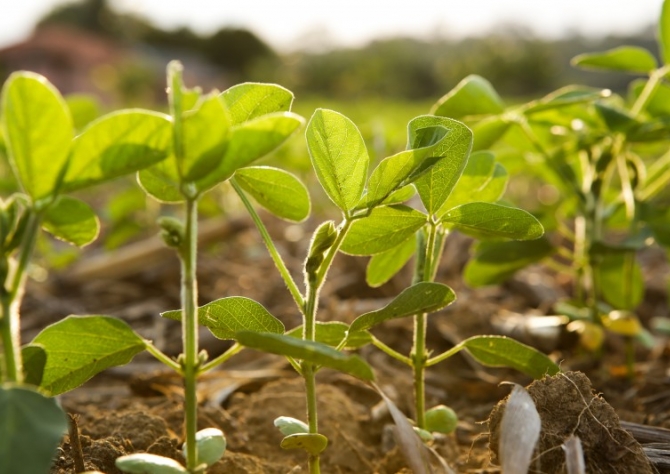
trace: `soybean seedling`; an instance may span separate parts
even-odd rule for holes
[[[327,221],[318,226],[313,235],[304,267],[305,292],[304,297],[292,279],[267,232],[235,178],[232,182],[252,215],[277,266],[303,315],[303,325],[290,331],[287,336],[255,334],[239,334],[239,341],[246,346],[287,356],[292,365],[305,380],[307,400],[307,423],[282,416],[274,422],[285,436],[281,447],[290,448],[301,447],[308,452],[310,473],[320,472],[319,456],[327,444],[327,439],[318,432],[314,375],[322,367],[331,367],[367,380],[373,379],[370,369],[355,356],[346,356],[340,351],[378,342],[366,329],[384,320],[437,310],[453,302],[453,292],[444,285],[430,281],[421,281],[404,291],[386,307],[359,317],[351,327],[341,322],[317,322],[318,296],[337,251],[361,255],[375,254],[394,250],[414,236],[429,221],[427,215],[402,204],[414,194],[414,185],[422,189],[423,180],[432,181],[435,170],[456,168],[451,179],[453,187],[469,155],[469,130],[459,122],[433,117],[420,117],[410,122],[409,131],[411,139],[407,150],[382,160],[368,177],[368,153],[359,131],[351,121],[337,112],[319,109],[315,112],[307,126],[306,137],[311,160],[317,177],[325,193],[343,214],[339,224]],[[526,221],[540,226],[531,216],[518,210]],[[506,217],[505,208],[498,211]],[[547,359],[545,365],[555,368]],[[431,259],[430,264],[434,268],[436,263]],[[454,157],[461,162],[454,165]],[[402,360],[408,362],[409,358],[401,356]]]
[[[655,242],[667,247],[667,207],[663,191],[670,177],[670,155],[666,154],[670,92],[663,80],[668,74],[670,3],[663,3],[658,37],[664,65],[659,66],[652,53],[641,48],[625,46],[602,52],[585,54],[575,57],[572,64],[582,68],[648,75],[647,79],[631,81],[627,98],[606,91],[578,86],[568,86],[527,104],[506,108],[490,83],[475,75],[466,78],[434,107],[434,113],[463,119],[474,128],[476,150],[495,147],[529,162],[528,168],[558,191],[554,245],[543,239],[530,246],[520,246],[513,243],[487,243],[480,246],[466,270],[466,279],[476,285],[496,283],[508,277],[518,269],[540,260],[562,272],[573,275],[575,300],[569,305],[563,304],[556,308],[580,319],[571,325],[583,335],[582,341],[592,350],[600,349],[603,339],[603,328],[624,335],[628,340],[628,364],[632,368],[632,338],[648,339],[633,311],[641,301],[644,289],[641,271],[635,257],[636,252]]]
[[[93,241],[98,234],[99,222],[93,210],[85,203],[66,194],[133,172],[162,160],[167,156],[165,131],[169,128],[165,116],[142,110],[134,110],[109,114],[88,125],[82,133],[76,136],[71,113],[59,92],[42,76],[28,72],[16,72],[9,77],[2,89],[2,145],[21,191],[2,199],[0,206],[0,331],[3,349],[0,373],[0,418],[13,419],[14,423],[4,424],[0,439],[0,470],[4,472],[43,472],[47,470],[56,446],[66,428],[65,416],[53,399],[45,397],[61,392],[50,384],[68,370],[65,366],[58,367],[58,359],[50,342],[38,336],[31,344],[22,347],[20,339],[20,307],[36,241],[41,228],[63,241],[82,247]],[[110,361],[97,363],[100,371]]]

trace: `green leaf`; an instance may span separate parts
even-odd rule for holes
[[[658,42],[662,60],[665,65],[670,65],[670,2],[664,0],[659,21]]]
[[[230,120],[222,102],[217,95],[211,94],[201,100],[197,109],[183,113],[183,158],[177,160],[179,169],[183,182],[192,182],[202,178],[215,169],[222,161],[227,147],[230,130]]]
[[[306,136],[310,157],[319,182],[330,199],[344,212],[352,211],[360,199],[364,188],[369,162],[369,156],[363,139],[356,125],[342,114],[331,110],[317,109],[314,113],[307,126]]]
[[[47,209],[42,224],[43,229],[50,233],[59,239],[80,247],[86,246],[95,240],[99,234],[100,226],[99,220],[91,207],[83,201],[67,196],[60,196],[56,202]]]
[[[273,167],[250,167],[239,169],[235,174],[235,180],[242,188],[253,196],[259,204],[277,216],[291,221],[300,222],[308,217],[310,210],[310,198],[307,190],[300,180],[291,173]]]
[[[0,472],[4,473],[21,474],[44,473],[49,472],[60,441],[67,430],[67,418],[55,399],[48,398],[25,386],[11,386],[5,385],[0,387]]]
[[[41,385],[42,389],[52,395],[57,395],[76,388],[104,369],[128,363],[137,354],[145,349],[145,342],[122,320],[106,316],[70,316],[47,327],[36,336],[32,343],[42,345],[48,354]]]
[[[480,242],[476,244],[474,256],[465,267],[464,278],[468,285],[475,287],[497,284],[503,282],[512,276],[515,272],[552,254],[554,250],[546,237],[531,241],[489,242]]]
[[[409,122],[408,129],[408,148],[416,148],[425,145],[421,142],[422,138],[421,130],[433,127],[443,127],[450,131],[439,142],[433,151],[433,156],[443,157],[416,180],[415,185],[422,201],[429,214],[437,212],[453,190],[465,167],[472,147],[473,139],[472,131],[462,123],[448,118],[431,116],[420,116]]]
[[[411,198],[416,194],[416,188],[410,184],[405,186],[398,189],[390,194],[387,198],[382,201],[381,205],[388,205],[401,204],[405,202]]]
[[[225,155],[215,170],[197,182],[197,186],[200,191],[204,191],[230,178],[236,170],[247,166],[278,148],[304,123],[302,117],[289,112],[282,112],[259,117],[232,128],[230,139]]]
[[[310,455],[315,456],[319,454],[325,450],[328,444],[328,440],[324,435],[317,433],[297,433],[285,437],[281,442],[280,446],[284,449],[288,450],[291,449],[302,449],[309,453]]]
[[[315,341],[325,344],[332,347],[337,347],[347,338],[346,345],[341,349],[348,349],[353,350],[365,346],[371,342],[371,336],[368,332],[364,331],[348,334],[350,326],[342,322],[334,321],[316,322],[315,329]],[[297,338],[302,338],[303,332],[303,324],[286,333],[286,335]]]
[[[409,184],[417,178],[431,166],[435,164],[438,158],[433,154],[440,142],[449,131],[444,127],[438,126],[420,130],[423,133],[432,133],[431,141],[418,148],[404,151],[384,159],[379,164],[373,171],[368,181],[364,208],[372,208],[386,200],[392,193],[400,188]]]
[[[486,202],[493,203],[500,199],[506,188],[508,175],[503,166],[495,162],[494,154],[488,152],[475,152],[470,157],[464,170],[453,191],[437,213],[438,217],[447,210],[462,204],[477,202]]]
[[[47,357],[44,347],[38,344],[29,344],[22,347],[22,356],[24,376],[24,384],[33,385],[37,387],[41,384]]]
[[[215,337],[225,340],[234,340],[237,331],[252,331],[262,333],[268,333],[283,334],[285,329],[283,323],[267,311],[260,303],[248,298],[236,296],[216,300],[198,308],[198,322],[209,329]],[[162,313],[162,317],[175,320],[182,320],[182,310],[174,310]]]
[[[70,163],[62,185],[65,192],[87,187],[131,173],[152,165],[166,158],[170,152],[172,136],[171,120],[167,115],[137,109],[114,112],[104,116],[90,124],[73,142]]]
[[[372,256],[366,269],[366,281],[369,286],[374,287],[378,287],[390,280],[408,261],[412,256],[416,250],[416,239],[410,237],[399,245],[386,251]]]
[[[350,326],[350,331],[355,332],[369,329],[385,321],[414,315],[420,313],[430,313],[445,307],[455,301],[456,296],[452,289],[440,283],[430,282],[419,282],[404,290],[386,306],[378,310],[366,313],[356,318]]]
[[[409,207],[401,205],[375,208],[371,211],[369,216],[354,221],[342,243],[341,251],[354,255],[372,255],[386,251],[402,243],[410,237],[428,221],[426,215]]]
[[[431,110],[430,114],[458,119],[468,116],[477,115],[501,114],[504,110],[504,105],[501,99],[491,84],[485,79],[476,75],[470,75],[465,78],[453,89],[436,103]]]
[[[493,367],[508,367],[519,371],[536,379],[542,378],[546,375],[554,375],[560,372],[560,368],[548,357],[530,346],[525,345],[513,339],[502,336],[474,336],[457,345],[466,349],[477,361],[486,366]]]
[[[178,172],[176,162],[173,158],[168,158],[151,167],[139,171],[137,176],[138,182],[144,191],[159,202],[168,203],[177,203],[183,201],[184,197],[180,189]]]
[[[332,368],[359,378],[363,380],[374,380],[374,375],[369,365],[362,359],[355,355],[348,355],[322,343],[308,341],[285,335],[241,331],[236,334],[236,338],[239,343],[246,347],[310,362],[322,366]]]
[[[294,96],[289,90],[275,84],[253,83],[244,83],[232,87],[222,93],[220,96],[228,110],[233,125],[237,125],[264,115],[279,112],[286,112],[290,111]]]
[[[668,116],[670,115],[670,86],[666,83],[662,82],[657,85],[644,109],[646,112],[655,117]],[[649,80],[641,79],[630,82],[629,89],[629,96],[628,101],[633,104],[639,97],[648,81]]]
[[[66,169],[73,135],[72,120],[64,100],[54,86],[43,77],[37,74],[28,72],[18,72],[12,74],[6,81],[2,91],[2,129],[5,139],[10,163],[23,189],[34,201],[53,195]]]
[[[657,63],[654,57],[648,50],[639,47],[625,46],[621,46],[607,51],[582,54],[575,57],[571,60],[572,65],[586,69],[594,69],[616,71],[622,71],[632,73],[647,73],[657,68]]]
[[[474,135],[473,144],[473,151],[485,150],[490,148],[498,142],[503,137],[512,124],[501,117],[496,115],[497,116],[488,117],[478,122],[471,126],[472,131]]]
[[[504,238],[518,240],[532,240],[540,238],[544,233],[544,229],[538,220],[526,211],[497,204],[489,203],[476,202],[458,206],[446,212],[442,219],[443,223],[466,234],[479,238]]]
[[[303,433],[308,433],[309,429],[308,425],[302,421],[294,418],[284,416],[280,416],[274,420],[274,424],[280,431],[280,432],[286,436],[294,434]]]
[[[616,309],[624,309],[631,310],[640,304],[644,295],[644,281],[640,267],[635,258],[634,252],[617,252],[601,256],[595,270],[597,275],[600,290],[604,299]]]
[[[620,108],[602,103],[595,103],[595,109],[604,121],[608,129],[614,132],[619,132],[626,133],[638,124],[637,120],[625,110]]]

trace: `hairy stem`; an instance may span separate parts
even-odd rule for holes
[[[5,374],[7,381],[19,383],[23,383],[23,368],[21,352],[20,325],[20,316],[19,311],[24,289],[27,269],[34,250],[35,244],[40,226],[41,218],[39,214],[31,210],[26,210],[29,214],[24,236],[16,264],[9,280],[9,285],[0,297],[1,301],[0,330],[3,346],[3,351],[6,369]]]
[[[318,433],[318,421],[317,402],[315,372],[314,364],[304,361],[301,364],[301,369],[302,375],[305,381],[307,412],[308,424],[310,433],[314,434]],[[307,296],[305,302],[304,312],[303,339],[309,341],[315,341],[316,312],[318,293],[318,287],[309,285],[307,291]],[[309,468],[310,474],[320,474],[320,456],[309,454]]]
[[[230,182],[240,198],[255,224],[278,270],[298,307],[302,309],[304,305],[304,300],[300,291],[287,268],[268,232],[265,226],[244,192],[237,183],[233,177]]]

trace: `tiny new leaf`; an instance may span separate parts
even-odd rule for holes
[[[49,472],[50,467],[61,439],[67,430],[67,418],[55,399],[47,397],[25,386],[0,386],[0,473],[40,473]]]
[[[127,174],[132,173],[161,161],[167,157],[171,149],[172,130],[170,117],[159,113],[137,109],[133,109],[110,113],[91,123],[73,142],[70,162],[63,184],[63,190],[70,191],[91,186]]]
[[[285,329],[283,323],[267,311],[260,303],[246,297],[235,296],[218,299],[198,308],[198,322],[209,329],[215,337],[224,340],[235,340],[237,331],[249,331],[265,333],[283,334]],[[174,310],[160,314],[167,319],[182,320],[182,310]]]
[[[352,211],[360,199],[364,188],[369,162],[368,152],[360,132],[354,123],[343,115],[335,111],[323,109],[317,109],[307,125],[306,136],[310,157],[319,182],[330,199],[344,212]]]
[[[59,196],[56,202],[47,209],[42,224],[43,229],[59,239],[80,247],[86,246],[95,240],[98,235],[100,227],[99,220],[89,205],[82,201],[68,196]]]
[[[356,318],[352,323],[350,327],[350,332],[355,332],[369,329],[385,321],[414,315],[420,313],[427,313],[439,310],[455,301],[456,296],[452,289],[445,285],[440,283],[430,282],[419,282],[404,290],[386,306],[378,310],[366,313]]]
[[[540,238],[544,233],[544,229],[538,220],[529,213],[523,210],[492,203],[475,202],[461,205],[446,212],[442,219],[443,223],[466,234],[479,238],[504,238],[518,240],[532,240]]]
[[[264,166],[243,168],[236,171],[234,179],[239,185],[243,189],[253,196],[259,204],[277,216],[291,221],[300,222],[307,218],[310,211],[310,198],[306,188],[299,179],[292,174],[280,169]]]
[[[137,354],[145,349],[145,342],[122,320],[106,316],[70,316],[47,327],[36,336],[32,343],[42,345],[48,355],[40,388],[52,395],[57,395],[75,388],[106,368],[127,364]]]
[[[54,193],[67,167],[70,148],[74,133],[72,119],[61,95],[43,76],[29,72],[15,72],[7,79],[2,90],[2,102],[1,106],[2,128],[6,142],[9,160],[21,186],[34,201],[47,197]]]
[[[242,331],[237,333],[235,339],[242,345],[249,348],[306,361],[322,366],[332,368],[359,378],[363,380],[370,381],[374,379],[374,375],[369,365],[362,359],[356,355],[348,355],[322,343],[307,341],[286,335]]]

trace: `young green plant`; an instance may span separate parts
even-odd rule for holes
[[[41,228],[63,241],[82,247],[93,241],[99,233],[99,222],[93,210],[84,202],[66,194],[133,172],[162,160],[167,156],[166,144],[168,120],[162,115],[140,110],[109,114],[92,123],[76,136],[71,112],[58,91],[42,76],[28,72],[16,72],[9,77],[2,89],[2,146],[21,191],[0,200],[0,330],[3,348],[0,372],[1,418],[12,422],[3,424],[0,439],[0,470],[8,472],[45,472],[48,468],[54,451],[67,426],[65,416],[54,400],[45,396],[55,394],[48,389],[55,360],[48,344],[38,336],[31,344],[22,347],[20,337],[20,306],[36,242]]]

